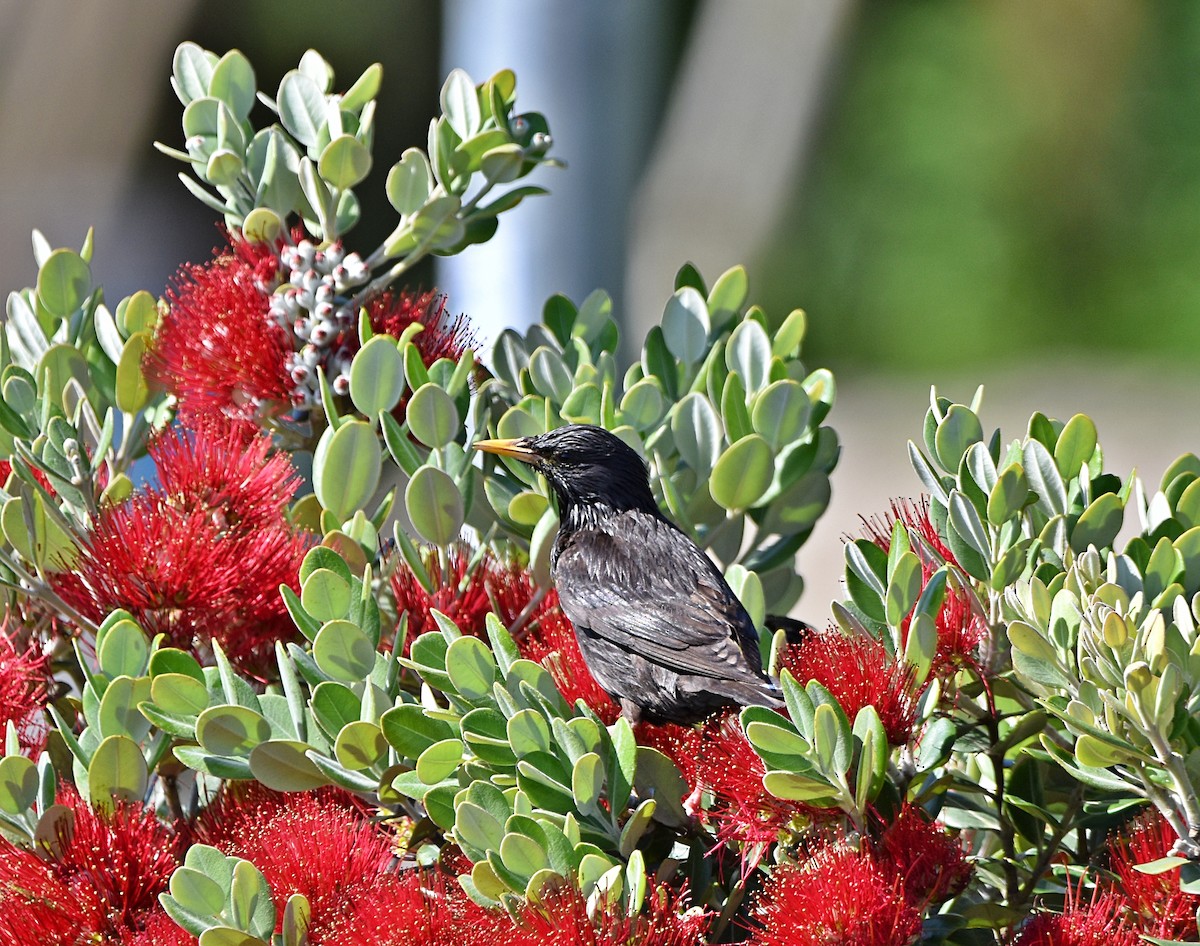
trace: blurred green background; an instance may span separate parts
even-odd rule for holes
[[[861,4],[830,96],[810,166],[791,194],[778,239],[767,252],[762,276],[768,301],[781,307],[798,297],[814,315],[812,330],[819,361],[909,370],[1020,360],[1034,352],[1093,351],[1137,353],[1193,363],[1200,338],[1200,5],[1193,3],[915,3],[879,1]]]

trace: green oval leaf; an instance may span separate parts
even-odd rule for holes
[[[1059,471],[1065,479],[1070,479],[1078,475],[1084,464],[1090,460],[1095,451],[1098,440],[1097,430],[1092,420],[1084,414],[1075,414],[1064,426],[1054,447],[1054,458]]]
[[[1102,551],[1110,546],[1117,536],[1123,524],[1124,504],[1119,495],[1112,493],[1103,493],[1095,499],[1081,515],[1070,534],[1070,546],[1077,554],[1087,549],[1089,545],[1094,545]]]
[[[707,306],[713,327],[719,331],[742,310],[746,303],[749,292],[748,277],[744,266],[738,265],[729,269],[717,279],[708,295]]]
[[[222,100],[240,123],[246,121],[255,102],[256,96],[256,83],[254,71],[248,59],[239,51],[235,49],[226,53],[213,68],[207,94]]]
[[[413,436],[428,447],[441,447],[453,441],[461,429],[461,420],[453,398],[440,386],[431,381],[421,385],[414,391],[406,409],[406,419]]]
[[[138,711],[138,704],[148,699],[151,693],[151,680],[147,677],[136,679],[127,676],[119,676],[109,681],[101,698],[96,723],[100,736],[125,735],[140,743],[149,734],[150,722]]]
[[[200,712],[196,725],[196,739],[205,750],[215,755],[246,757],[255,746],[271,737],[271,726],[260,713],[244,706],[232,705],[217,705]]]
[[[751,418],[754,429],[765,438],[774,451],[784,446],[800,439],[805,432],[812,410],[808,394],[799,382],[787,379],[771,383],[755,397],[751,411]]]
[[[392,410],[399,401],[404,389],[404,362],[394,338],[386,335],[377,335],[369,340],[355,355],[350,367],[350,394],[352,402],[360,412],[373,420],[383,412]]]
[[[768,380],[772,356],[771,344],[764,329],[757,321],[748,320],[742,322],[735,328],[728,341],[725,353],[725,358],[728,369],[739,374],[748,393],[752,394],[764,387]]]
[[[729,510],[740,510],[752,506],[769,489],[774,473],[773,454],[766,440],[759,435],[753,434],[743,438],[726,450],[718,460],[712,471],[709,486],[713,499],[720,505]]]
[[[389,171],[385,188],[389,202],[401,215],[409,215],[420,209],[428,199],[433,187],[432,171],[427,158],[423,152],[415,148],[410,148],[403,152],[400,160]]]
[[[703,358],[708,346],[708,336],[711,327],[707,305],[702,295],[691,286],[678,289],[667,303],[662,320],[662,331],[668,350],[678,359],[688,365],[694,364]]]
[[[142,629],[131,620],[124,619],[118,621],[106,629],[100,641],[97,656],[100,668],[108,676],[124,676],[135,677],[142,675],[146,670],[149,653],[149,644]]]
[[[724,433],[721,421],[712,405],[706,396],[697,392],[691,392],[679,403],[671,416],[671,429],[676,448],[686,463],[699,475],[707,475],[720,457]]]
[[[313,643],[313,657],[320,669],[335,679],[347,682],[359,682],[368,677],[374,668],[376,652],[370,640],[357,625],[349,621],[337,619],[326,622],[318,633]]]
[[[306,743],[292,740],[269,740],[256,745],[249,755],[248,762],[255,779],[274,791],[307,791],[329,784],[329,780],[306,754],[310,747]]]
[[[461,766],[464,748],[462,741],[457,738],[449,738],[433,744],[424,750],[417,759],[416,772],[421,781],[427,785],[435,785],[447,778]]]
[[[413,526],[425,541],[438,545],[446,545],[457,537],[463,524],[464,508],[463,498],[453,479],[447,473],[429,466],[420,468],[410,481],[405,491],[405,507]]]
[[[59,319],[65,319],[82,307],[92,289],[90,267],[77,252],[67,249],[58,249],[51,253],[39,269],[37,280],[38,301],[50,313]]]
[[[37,798],[39,783],[36,763],[21,755],[10,755],[0,758],[0,811],[13,815],[24,815],[33,805]]]
[[[137,743],[125,735],[113,735],[104,739],[97,747],[87,768],[89,797],[93,806],[112,811],[114,799],[139,802],[145,794],[149,775],[145,760]]]
[[[301,604],[306,612],[321,623],[345,617],[351,605],[351,588],[349,583],[341,574],[326,568],[318,568],[304,579],[301,589]]]
[[[478,700],[490,695],[496,678],[496,662],[487,646],[478,638],[463,635],[450,643],[446,653],[446,670],[458,693],[469,700]]]
[[[955,403],[947,411],[941,422],[936,426],[935,443],[938,460],[947,471],[956,472],[967,449],[973,444],[983,440],[983,431],[978,417],[968,407]]]
[[[342,766],[353,771],[360,771],[370,768],[382,759],[388,748],[388,744],[379,726],[365,721],[355,721],[345,725],[338,734],[334,749],[335,756]]]
[[[157,708],[169,713],[186,716],[197,716],[208,708],[208,693],[204,684],[183,673],[168,672],[159,674],[153,677],[150,684],[150,699]]]
[[[657,424],[661,420],[666,404],[658,379],[644,378],[635,383],[627,390],[620,403],[619,408],[622,421],[631,425],[640,431],[644,431]]]
[[[313,480],[314,490],[322,506],[340,520],[348,519],[356,510],[363,508],[378,487],[382,466],[382,450],[372,425],[363,420],[348,420],[336,429],[329,427],[322,435],[313,458]]]
[[[318,161],[318,171],[321,177],[335,188],[344,189],[352,188],[366,178],[371,168],[372,162],[371,154],[367,146],[352,135],[341,135],[330,142],[322,151]]]

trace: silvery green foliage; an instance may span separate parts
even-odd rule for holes
[[[192,43],[182,43],[174,56],[172,86],[183,105],[184,152],[161,145],[159,149],[189,164],[200,183],[183,173],[179,177],[195,196],[252,239],[272,238],[294,213],[318,241],[339,240],[360,218],[360,202],[353,189],[371,172],[376,102],[382,75],[381,65],[373,64],[343,93],[334,92],[334,71],[315,50],[307,50],[297,67],[284,75],[273,98],[259,91],[253,67],[242,53],[233,49],[221,57]],[[391,235],[367,258],[368,270],[394,258],[407,265],[430,252],[452,254],[472,243],[486,241],[495,231],[499,214],[544,189],[524,185],[496,195],[493,190],[521,179],[540,164],[555,163],[546,157],[552,142],[545,118],[537,113],[515,114],[516,78],[510,70],[501,71],[477,87],[462,69],[452,71],[441,91],[442,114],[431,122],[427,152],[412,147],[388,170],[386,197],[401,217]],[[271,126],[257,130],[250,117],[257,100],[279,118]]]

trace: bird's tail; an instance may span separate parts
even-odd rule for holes
[[[772,681],[765,680],[760,683],[731,683],[722,688],[721,692],[740,705],[745,706],[754,705],[777,709],[785,705],[781,689]]]

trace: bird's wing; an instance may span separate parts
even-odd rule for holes
[[[756,633],[750,618],[715,566],[687,537],[666,521],[640,512],[625,512],[597,527],[574,532],[559,555],[554,573],[562,607],[580,631],[591,633],[676,673],[731,680],[760,680]]]

